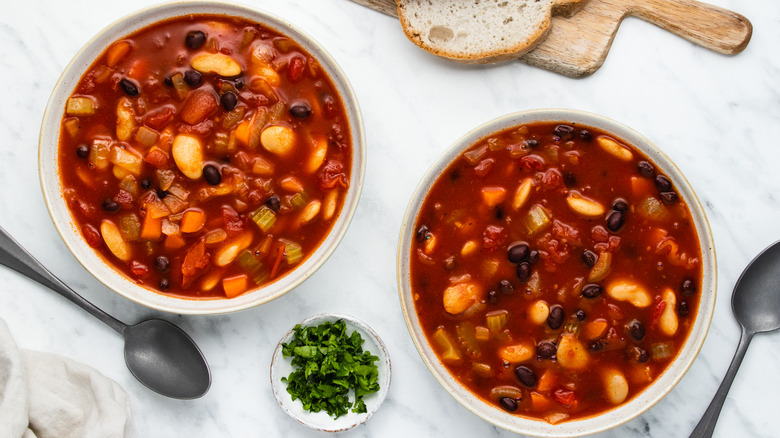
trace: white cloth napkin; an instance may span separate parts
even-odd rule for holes
[[[124,437],[131,416],[127,394],[117,383],[90,367],[67,358],[48,353],[18,349],[4,320],[0,317],[0,437],[5,438],[115,438]]]

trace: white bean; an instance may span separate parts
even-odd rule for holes
[[[194,180],[199,179],[202,175],[204,163],[203,152],[203,147],[199,139],[196,137],[180,134],[175,137],[172,147],[172,155],[177,166],[182,173],[189,178]]]
[[[548,304],[542,300],[537,300],[529,307],[528,312],[529,319],[537,325],[545,324],[550,313]]]
[[[610,368],[605,370],[602,376],[605,390],[604,393],[606,400],[613,404],[619,404],[626,400],[629,390],[628,382],[623,374],[620,370],[614,368]]]
[[[664,292],[662,299],[666,304],[659,320],[659,327],[662,333],[667,336],[673,336],[676,332],[678,328],[678,319],[675,311],[676,305],[676,297],[674,291],[668,288]]]

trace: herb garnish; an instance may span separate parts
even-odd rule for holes
[[[364,340],[358,332],[354,330],[349,337],[346,333],[346,325],[342,319],[335,322],[324,322],[315,327],[296,325],[294,329],[294,336],[291,342],[282,344],[283,357],[293,357],[292,364],[294,370],[288,377],[284,377],[280,380],[287,383],[287,392],[292,396],[292,400],[300,399],[305,409],[311,412],[319,412],[323,410],[335,418],[347,414],[350,407],[354,413],[363,413],[367,412],[363,397],[379,390],[378,369],[374,363],[380,359],[362,348]],[[354,391],[355,401],[350,404],[349,395],[350,390]]]

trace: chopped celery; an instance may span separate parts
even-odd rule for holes
[[[136,241],[140,239],[141,231],[141,223],[139,217],[134,213],[129,213],[121,217],[119,221],[119,228],[122,234],[126,241]]]
[[[289,200],[291,205],[297,210],[303,208],[306,204],[308,200],[308,197],[305,192],[300,192],[291,196]]]
[[[582,328],[580,320],[573,314],[568,320],[564,326],[564,331],[574,334],[576,336],[578,336]]]
[[[182,73],[176,73],[171,77],[171,81],[175,90],[176,90],[178,99],[182,101],[187,97],[188,91],[187,85],[185,83],[184,78]]]
[[[508,316],[508,311],[504,310],[495,310],[497,311],[492,311],[486,314],[486,324],[490,332],[494,334],[499,333],[503,329],[507,322]]]
[[[532,236],[549,226],[551,222],[550,216],[541,205],[535,204],[530,209],[525,219],[527,231],[530,236]]]
[[[142,124],[138,129],[134,137],[136,141],[142,144],[147,147],[150,147],[156,144],[160,134],[156,131]]]
[[[673,354],[673,350],[671,344],[666,342],[661,343],[655,343],[651,345],[651,355],[652,359],[656,360],[660,360],[665,359],[669,357]]]
[[[297,263],[301,261],[304,255],[302,248],[298,243],[281,239],[279,240],[284,244],[285,248],[285,257],[288,265],[292,265]]]
[[[488,145],[483,145],[475,149],[468,151],[463,154],[464,157],[470,164],[475,165],[483,158],[488,151]]]
[[[268,278],[268,272],[264,269],[264,265],[260,261],[250,250],[244,250],[237,258],[238,263],[250,277],[255,284],[260,284]]]
[[[441,360],[448,362],[456,362],[460,360],[461,356],[455,344],[451,340],[446,330],[442,325],[434,333],[433,338],[441,353]]]
[[[268,232],[275,223],[276,221],[276,214],[269,207],[265,206],[261,206],[259,209],[251,213],[250,217],[263,232]]]
[[[467,320],[459,322],[456,328],[457,334],[468,355],[473,358],[480,357],[481,353],[476,337],[475,328],[474,324]]]

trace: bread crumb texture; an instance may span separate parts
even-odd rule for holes
[[[402,25],[408,38],[422,48],[436,55],[467,63],[482,63],[495,62],[518,57],[530,50],[543,39],[549,28],[551,15],[565,11],[582,0],[398,0],[398,10]]]

